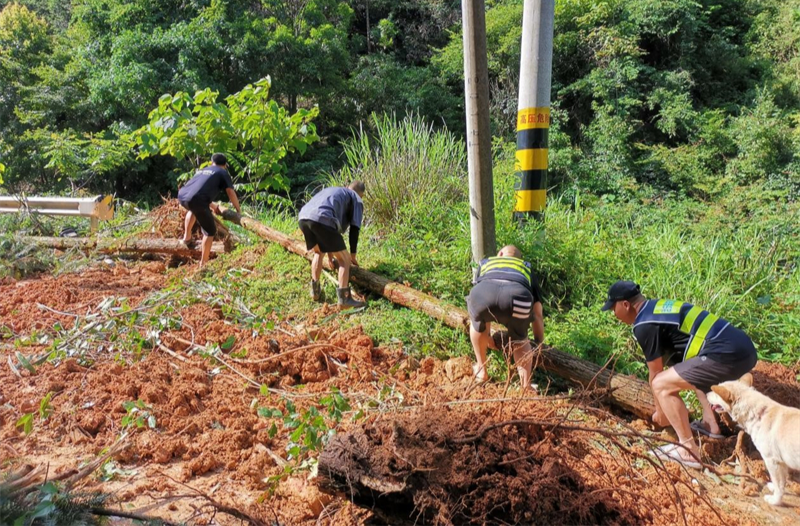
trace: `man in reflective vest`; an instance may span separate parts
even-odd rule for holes
[[[470,319],[470,336],[477,362],[474,367],[475,379],[480,382],[488,381],[487,364],[487,348],[497,349],[490,334],[491,322],[495,321],[507,327],[515,361],[519,372],[522,389],[527,389],[530,385],[533,354],[528,335],[528,325],[532,328],[536,342],[541,343],[544,337],[544,329],[541,293],[536,277],[532,272],[530,264],[522,259],[522,255],[517,247],[510,245],[500,250],[497,257],[491,257],[481,261],[473,287],[467,299],[468,310]]]
[[[642,349],[649,369],[649,381],[653,393],[656,410],[652,418],[660,426],[672,425],[682,447],[669,445],[653,451],[657,456],[679,462],[690,467],[701,468],[699,449],[692,438],[692,430],[713,438],[722,438],[714,413],[706,397],[712,385],[740,378],[754,367],[757,361],[755,345],[746,334],[725,320],[689,303],[667,300],[646,299],[641,293],[638,285],[630,281],[618,281],[611,286],[603,310],[612,310],[619,320],[633,327],[634,336]],[[694,390],[702,406],[703,418],[690,424],[687,409],[679,394],[684,390]]]

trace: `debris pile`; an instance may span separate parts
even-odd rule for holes
[[[327,305],[300,325],[277,319],[258,320],[217,291],[194,289],[191,279],[169,288],[163,263],[112,266],[99,265],[81,273],[2,283],[0,296],[0,463],[12,470],[24,464],[48,466],[49,477],[57,477],[101,456],[104,450],[124,442],[94,476],[81,479],[80,490],[110,492],[118,505],[181,522],[209,523],[212,519],[221,524],[238,524],[237,510],[266,524],[539,524],[748,525],[750,515],[721,507],[722,501],[734,506],[740,501],[738,484],[716,484],[674,465],[661,466],[645,453],[649,442],[621,420],[573,395],[525,396],[496,382],[472,388],[470,358],[415,360],[398,345],[376,346],[360,327],[341,330]],[[45,356],[55,348],[59,351],[47,360],[24,367],[19,357]],[[770,365],[761,379],[782,378],[788,369]],[[318,478],[308,480],[317,460]],[[751,507],[762,499],[754,498],[741,504]]]

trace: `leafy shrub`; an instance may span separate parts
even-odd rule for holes
[[[764,181],[781,175],[787,165],[800,156],[800,149],[796,150],[792,140],[792,130],[782,110],[777,107],[771,95],[763,90],[757,96],[754,108],[745,108],[740,116],[733,120],[731,129],[739,154],[727,165],[727,171],[734,179],[744,184]]]
[[[142,159],[158,154],[169,155],[185,161],[194,169],[204,166],[214,151],[228,154],[229,163],[234,169],[234,182],[236,189],[247,197],[266,199],[266,190],[288,190],[288,182],[284,175],[286,169],[284,158],[291,152],[305,152],[308,145],[318,140],[315,125],[311,122],[318,114],[318,108],[302,109],[292,114],[269,97],[270,79],[264,78],[226,98],[224,104],[217,101],[218,93],[209,88],[197,92],[193,97],[184,92],[162,95],[157,106],[149,115],[150,122],[132,134]],[[183,177],[188,178],[193,172],[187,172]]]

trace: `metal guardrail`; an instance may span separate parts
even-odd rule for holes
[[[92,198],[37,197],[0,196],[0,213],[16,213],[27,210],[33,212],[48,215],[77,216],[90,218],[92,232],[96,231],[100,220],[108,220],[113,218],[114,210],[112,202],[113,196],[104,196],[100,195]]]

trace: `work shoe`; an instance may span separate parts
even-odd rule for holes
[[[311,293],[313,301],[317,302],[324,300],[323,293],[320,281],[316,281],[312,280],[311,283]]]
[[[353,299],[352,296],[351,290],[348,286],[344,288],[337,288],[338,306],[345,308],[356,308],[363,307],[366,303]]]

